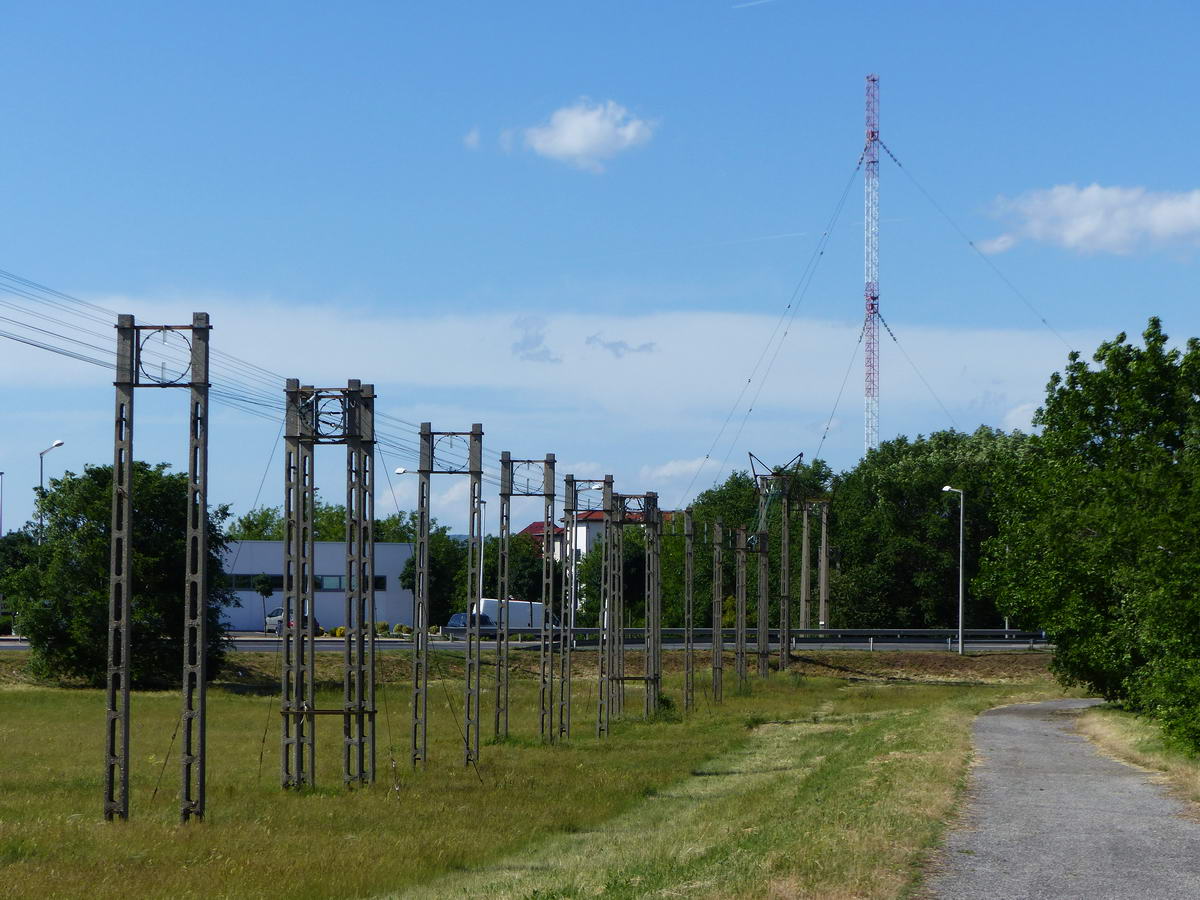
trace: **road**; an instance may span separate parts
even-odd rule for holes
[[[234,649],[245,651],[274,652],[280,650],[280,639],[272,635],[262,633],[235,636]],[[868,649],[870,645],[862,640],[798,641],[792,651],[797,654],[817,650]],[[945,651],[949,649],[945,641],[875,641],[873,650]],[[986,641],[967,641],[966,650],[973,652],[1017,651],[1031,649],[1027,641],[1004,640]],[[315,641],[317,652],[341,652],[345,646],[341,638],[320,638]],[[376,640],[377,650],[411,649],[412,641],[388,638]],[[29,649],[28,643],[18,638],[0,637],[0,651]],[[432,640],[430,644],[431,648],[441,650],[463,650],[463,641]],[[512,649],[537,649],[536,642],[511,642]],[[682,650],[682,644],[664,643],[664,651]],[[695,643],[695,650],[709,652],[709,643]],[[631,640],[627,645],[636,652],[639,645]],[[594,645],[580,644],[579,649],[594,649]],[[773,655],[778,654],[778,644],[771,645]],[[734,649],[732,644],[726,644],[725,649],[730,653]],[[484,646],[493,645],[494,641],[486,640]],[[754,652],[752,642],[750,652]]]
[[[1079,711],[1099,700],[1061,700],[1004,707],[983,713],[975,722],[974,737],[979,763],[973,772],[970,801],[964,823],[949,836],[937,873],[926,886],[935,898],[998,897],[1032,900],[1075,898],[1102,900],[1200,897],[1200,827],[1183,804],[1151,781],[1150,774],[1098,754],[1090,742],[1075,732],[1073,722]]]

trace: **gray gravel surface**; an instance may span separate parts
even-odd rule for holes
[[[962,824],[953,831],[926,887],[936,898],[1148,898],[1200,898],[1200,826],[1186,817],[1188,810],[1145,772],[1099,755],[1092,744],[1074,731],[1074,720],[1080,710],[1100,701],[1062,700],[992,709],[978,717],[973,731],[978,763],[973,773],[971,796]]]

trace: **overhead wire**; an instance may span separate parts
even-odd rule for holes
[[[881,313],[876,312],[886,331],[918,377],[949,419],[952,425],[957,429],[957,423],[953,415],[942,401],[932,386],[900,343]]]
[[[1046,317],[994,262],[957,223],[932,195],[898,159],[882,140],[877,140],[891,159],[917,189],[977,255],[1042,324],[1049,331],[1069,350],[1075,349],[1060,332],[1051,325]]]
[[[840,387],[816,450],[812,458],[814,461],[820,458],[821,451],[828,435],[855,362],[857,358],[858,349],[861,345],[865,334],[865,321],[864,323],[853,351]]]
[[[793,294],[793,299],[800,292],[800,299],[794,303],[789,302],[790,312],[783,334],[775,345],[775,350],[762,376],[759,380],[756,392],[750,402],[718,470],[716,477],[723,471],[739,440],[746,424],[755,407],[776,360],[790,331],[791,325],[800,306],[812,282],[817,266],[824,254],[833,230],[844,208],[854,177],[861,167],[861,159],[845,186],[829,222],[818,243],[815,253],[810,259],[801,280]]]

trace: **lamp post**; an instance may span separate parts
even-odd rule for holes
[[[964,536],[965,514],[965,491],[947,485],[942,488],[942,492],[954,492],[959,494],[960,500],[959,556],[958,625],[958,652],[961,656],[964,651],[964,631],[963,627],[964,609]]]
[[[64,441],[60,440],[54,440],[50,446],[39,452],[39,525],[38,544],[42,544],[44,537],[44,514],[40,502],[44,493],[44,459],[45,455],[55,449],[64,445]]]

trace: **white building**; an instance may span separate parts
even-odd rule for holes
[[[225,568],[241,606],[223,609],[223,616],[230,629],[236,631],[262,631],[265,613],[283,605],[283,541],[231,541],[227,548]],[[375,620],[394,626],[398,624],[412,625],[413,617],[413,592],[400,587],[400,577],[413,551],[412,543],[375,543]],[[317,622],[326,629],[345,625],[345,565],[346,545],[341,542],[316,542],[314,563],[315,587],[314,599]],[[271,580],[274,594],[265,598],[254,590],[254,580],[265,573]]]

